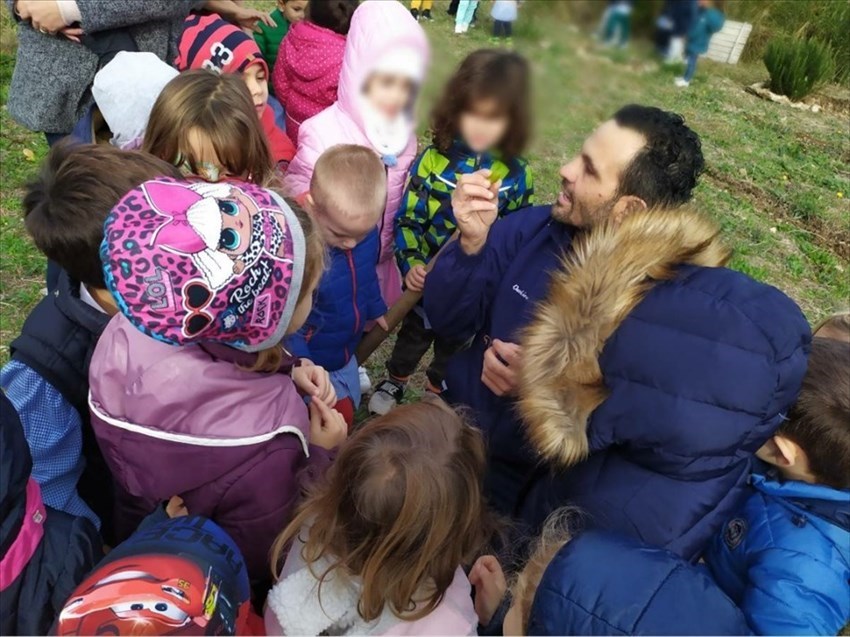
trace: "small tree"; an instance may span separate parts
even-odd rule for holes
[[[765,51],[764,62],[770,75],[770,88],[773,92],[787,96],[793,100],[798,100],[808,95],[819,85],[833,77],[835,70],[835,64],[833,52],[830,46],[815,38],[806,39],[784,36],[770,41]]]

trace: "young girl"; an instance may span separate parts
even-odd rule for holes
[[[527,142],[530,128],[529,72],[527,62],[517,54],[488,49],[470,54],[447,84],[442,98],[435,109],[431,130],[433,143],[421,153],[411,168],[409,182],[396,219],[395,252],[407,288],[418,292],[423,289],[427,265],[456,229],[451,207],[451,195],[459,176],[483,169],[491,170],[494,181],[499,180],[499,215],[503,216],[533,204],[533,181],[530,166],[521,156]],[[415,371],[423,355],[434,345],[434,356],[427,372],[430,390],[439,393],[442,389],[445,366],[457,344],[437,338],[430,329],[421,307],[416,307],[405,319],[387,366],[389,378],[379,384],[369,403],[370,412],[384,414],[401,400],[407,380]]]
[[[313,168],[319,156],[329,147],[340,143],[361,145],[373,149],[382,159],[388,174],[388,190],[386,206],[379,227],[381,235],[381,249],[377,269],[383,299],[391,306],[401,295],[401,279],[393,257],[393,235],[394,219],[400,204],[407,172],[415,156],[417,146],[413,108],[416,92],[424,76],[429,44],[423,30],[401,3],[369,0],[359,7],[352,18],[339,85],[338,100],[330,107],[304,124],[299,133],[298,151],[284,178],[284,189],[290,196],[301,197],[308,191]]]
[[[495,44],[502,38],[508,45],[512,44],[512,24],[517,20],[519,0],[494,0],[493,6],[491,12],[491,16],[493,20],[493,35],[491,42]]]
[[[284,336],[299,329],[311,309],[313,293],[324,267],[324,246],[307,215],[295,212],[276,194],[245,183],[185,183],[170,179],[150,180],[126,195],[108,217],[101,252],[107,284],[122,312],[109,322],[91,359],[89,403],[95,434],[121,493],[115,519],[120,540],[159,502],[180,494],[191,512],[211,518],[231,536],[244,555],[249,574],[255,580],[267,577],[268,551],[281,525],[286,523],[300,489],[300,475],[305,467],[319,469],[345,435],[346,427],[341,415],[325,406],[337,401],[324,370],[291,359],[279,345]],[[309,412],[298,391],[312,397]]]
[[[483,440],[479,433],[440,401],[425,401],[398,409],[390,415],[369,422],[346,443],[321,486],[312,493],[276,541],[271,554],[278,581],[269,593],[265,615],[267,635],[368,635],[391,634],[422,635],[475,635],[476,619],[467,580],[461,567],[482,548],[488,529],[481,485],[486,460]],[[288,557],[283,554],[291,542]]]
[[[286,112],[286,132],[297,145],[301,124],[331,105],[336,99],[346,40],[352,16],[360,0],[316,0],[309,3],[306,19],[292,26],[280,46],[272,80],[275,94]]]
[[[295,147],[283,131],[276,126],[274,110],[268,105],[269,95],[268,85],[269,69],[255,41],[239,28],[223,20],[215,14],[205,15],[191,15],[186,19],[179,45],[179,52],[174,65],[181,71],[192,69],[205,69],[224,74],[237,74],[244,82],[249,90],[254,110],[262,125],[274,163],[285,169],[295,154]]]
[[[266,186],[273,181],[275,174],[269,148],[258,119],[254,115],[250,94],[244,83],[238,77],[199,70],[182,73],[167,84],[153,106],[141,149],[178,166],[184,174],[197,176],[211,183],[233,178]]]

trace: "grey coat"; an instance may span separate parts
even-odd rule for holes
[[[30,130],[52,133],[69,133],[92,103],[90,88],[98,68],[98,57],[82,45],[62,37],[42,34],[33,29],[29,23],[19,21],[17,26],[18,44],[16,63],[9,92],[8,109],[13,118]],[[183,20],[199,0],[76,0],[81,16],[81,26],[88,33],[123,27],[128,28],[140,51],[152,52],[170,64],[176,56],[177,42],[182,32]],[[7,0],[7,4],[12,8],[12,0]]]

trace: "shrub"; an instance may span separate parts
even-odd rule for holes
[[[786,36],[774,39],[768,43],[764,57],[764,62],[770,75],[770,87],[773,92],[787,96],[793,100],[798,100],[810,94],[816,87],[832,78],[835,70],[834,56],[830,46],[815,38],[807,39]]]

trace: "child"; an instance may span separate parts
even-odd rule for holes
[[[4,393],[0,392],[0,529],[0,635],[45,635],[65,599],[103,553],[95,527],[87,520],[44,506],[38,484],[31,475],[32,463],[24,433],[14,407]]]
[[[352,19],[339,86],[339,98],[333,105],[304,124],[299,134],[298,151],[284,179],[284,189],[290,196],[301,197],[308,191],[314,166],[320,155],[331,146],[342,143],[361,145],[372,149],[382,158],[388,176],[387,201],[379,227],[381,246],[377,269],[383,300],[391,306],[401,295],[401,279],[393,257],[394,220],[400,204],[407,172],[415,157],[417,144],[413,108],[416,94],[425,72],[428,44],[424,32],[401,3],[368,0],[357,9]]]
[[[276,178],[269,148],[258,119],[254,115],[251,99],[245,84],[237,77],[200,70],[184,72],[167,84],[154,104],[142,146],[142,150],[173,163],[187,176],[197,176],[209,182],[234,179],[268,186]]]
[[[315,166],[306,203],[311,214],[321,227],[330,250],[330,266],[323,275],[310,316],[301,331],[288,342],[290,350],[296,355],[306,358],[328,370],[339,400],[337,408],[351,425],[361,396],[358,366],[354,353],[367,321],[382,320],[387,308],[381,297],[375,268],[379,246],[376,225],[383,211],[386,198],[386,175],[381,161],[371,149],[352,145],[333,146],[321,156]]]
[[[480,434],[439,401],[423,401],[367,423],[346,443],[321,486],[310,494],[294,519],[278,537],[271,554],[278,581],[269,593],[265,615],[267,635],[367,635],[390,634],[421,635],[475,635],[476,618],[467,581],[462,568],[481,549],[489,531],[480,480],[485,467],[484,444]]]
[[[274,92],[286,112],[286,133],[298,145],[300,127],[307,120],[331,105],[336,100],[347,36],[352,16],[360,0],[315,0],[310,3],[305,21],[293,25],[280,47],[273,77]]]
[[[279,346],[285,334],[296,331],[307,317],[324,263],[324,247],[306,214],[294,211],[276,194],[244,183],[216,184],[149,181],[126,195],[107,219],[101,252],[108,286],[122,312],[108,324],[93,355],[90,372],[92,421],[97,438],[115,478],[127,495],[120,500],[116,524],[122,539],[157,502],[178,493],[192,512],[213,518],[234,540],[244,555],[250,577],[261,581],[266,575],[268,550],[281,525],[287,522],[300,488],[299,475],[305,467],[315,471],[328,461],[328,454],[346,435],[342,417],[324,405],[336,402],[324,369],[299,364]],[[297,389],[311,397],[310,414]]]
[[[534,551],[513,585],[510,597],[506,595],[506,580],[498,561],[492,556],[481,556],[470,572],[470,579],[474,584],[480,634],[529,635],[740,635],[751,633],[742,614],[701,567],[693,566],[671,552],[644,544],[638,540],[608,532],[588,531],[574,537],[562,524],[564,513],[559,510],[547,523]]]
[[[269,69],[255,41],[239,28],[223,20],[214,14],[204,16],[191,14],[186,20],[184,31],[179,44],[179,52],[174,64],[180,70],[205,69],[224,74],[238,74],[249,89],[255,111],[262,124],[274,163],[285,169],[295,154],[295,147],[283,131],[276,126],[274,110],[268,105],[269,95],[268,83]]]
[[[27,185],[23,200],[24,223],[37,248],[62,268],[56,291],[42,299],[26,319],[20,335],[10,344],[11,359],[0,372],[0,386],[19,413],[33,458],[32,477],[38,482],[46,505],[74,516],[84,516],[100,528],[107,541],[112,542],[112,481],[91,429],[87,400],[89,361],[101,332],[117,309],[105,285],[99,254],[106,215],[125,193],[153,177],[178,175],[176,168],[144,153],[123,151],[108,145],[74,145],[62,143],[53,146],[42,167],[39,176]]]
[[[407,289],[419,292],[423,289],[427,265],[456,229],[451,206],[451,194],[460,175],[472,173],[480,169],[489,169],[499,182],[499,215],[503,216],[533,204],[533,183],[531,169],[521,155],[527,142],[530,128],[529,71],[526,61],[516,54],[491,50],[479,50],[469,55],[449,82],[435,111],[432,127],[433,144],[421,153],[411,168],[409,181],[396,222],[395,254]],[[430,329],[422,307],[418,306],[406,316],[387,366],[389,378],[379,384],[369,403],[370,412],[384,414],[401,400],[408,379],[433,342],[434,356],[427,372],[430,391],[438,393],[442,390],[444,369],[457,344],[436,337]]]
[[[627,45],[630,37],[631,17],[634,6],[634,0],[609,0],[608,6],[603,17],[602,36],[604,43],[608,46],[617,46],[621,48]]]
[[[308,0],[277,0],[277,7],[271,14],[271,18],[274,22],[274,26],[270,26],[262,22],[258,23],[259,32],[254,35],[255,40],[267,64],[273,77],[275,64],[281,43],[288,32],[291,26],[303,20],[308,4]]]
[[[729,521],[715,539],[705,559],[717,581],[743,611],[756,634],[837,634],[850,620],[850,597],[847,590],[850,579],[850,392],[850,343],[819,336],[813,339],[808,369],[798,400],[772,439],[756,455],[769,466],[752,474],[753,493],[736,516]]]
[[[457,10],[455,21],[455,34],[462,34],[467,33],[477,9],[479,0],[460,0]]]
[[[187,516],[187,510],[173,511],[174,503],[180,504],[180,498],[172,498],[167,507],[158,507],[131,537],[111,551],[65,601],[52,633],[59,635],[161,635],[184,634],[215,635],[250,635],[258,621],[251,610],[249,580],[242,555],[232,539],[214,522],[199,516]]]
[[[95,76],[92,91],[98,111],[107,125],[111,134],[110,143],[125,149],[136,149],[140,147],[154,104],[166,85],[178,75],[178,71],[151,53],[146,52],[134,53],[121,52]],[[82,129],[79,136],[85,141],[96,142],[96,135],[90,137]],[[94,121],[86,122],[86,127],[91,131]]]
[[[512,45],[512,23],[517,21],[519,0],[495,0],[491,12],[491,16],[494,22],[492,43],[497,44],[502,37],[508,45]]]
[[[433,4],[433,0],[411,0],[410,7],[411,14],[415,19],[419,20],[420,17],[431,22],[433,19],[431,13]]]
[[[675,85],[679,87],[688,87],[695,73],[699,56],[706,53],[712,36],[721,30],[725,21],[725,17],[722,11],[716,7],[714,0],[698,0],[698,12],[688,33],[685,46],[686,62],[686,70],[684,76],[675,80]]]

